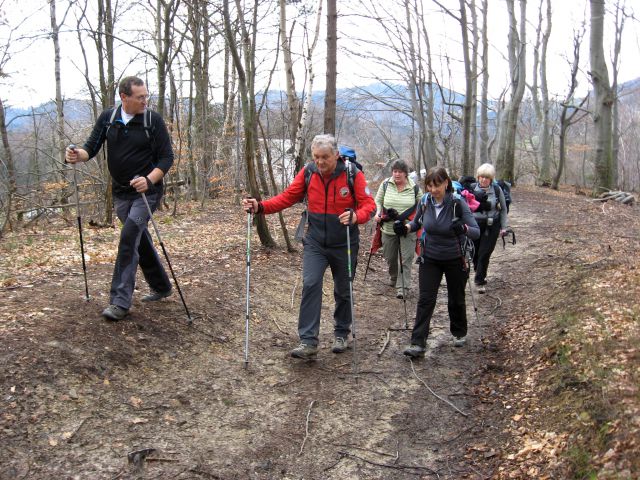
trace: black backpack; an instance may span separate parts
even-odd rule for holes
[[[496,182],[503,192],[507,209],[507,213],[508,213],[510,208],[510,204],[512,203],[511,191],[511,183],[508,182],[504,180],[497,180]]]
[[[507,212],[508,213],[512,202],[511,191],[511,183],[504,180],[494,180],[492,183],[496,197],[499,198],[498,186],[502,190],[504,195]],[[458,180],[462,187],[472,193],[474,191],[477,181],[475,177],[471,176],[462,176]]]

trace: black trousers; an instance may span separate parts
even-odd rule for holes
[[[453,336],[460,337],[467,336],[467,324],[465,294],[465,287],[468,277],[468,273],[464,268],[461,258],[450,260],[435,260],[425,258],[419,267],[419,297],[414,327],[412,332],[411,343],[424,347],[429,333],[430,323],[436,303],[438,291],[443,273],[446,279],[448,296],[448,310],[450,322],[450,331]]]
[[[483,284],[487,275],[490,258],[495,248],[500,232],[500,223],[499,219],[495,219],[492,225],[488,226],[486,222],[479,222],[480,232],[480,236],[478,240],[474,240],[474,246],[475,248],[473,261],[475,274],[474,281],[477,284]]]

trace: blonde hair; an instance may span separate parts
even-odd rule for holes
[[[495,178],[496,172],[494,166],[488,163],[484,163],[478,167],[476,175],[478,177],[482,176],[488,178],[492,180]]]

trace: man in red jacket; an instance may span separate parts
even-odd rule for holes
[[[249,198],[243,200],[243,208],[248,212],[270,214],[278,212],[291,206],[307,197],[307,229],[303,241],[304,248],[303,261],[303,289],[298,322],[300,344],[290,352],[292,357],[306,359],[315,357],[318,351],[323,279],[327,267],[331,268],[334,284],[334,296],[336,304],[334,312],[335,338],[332,351],[339,354],[347,350],[347,338],[351,329],[347,240],[347,227],[350,231],[352,270],[354,276],[359,244],[359,230],[357,225],[367,223],[375,211],[376,206],[363,173],[359,170],[352,176],[353,186],[349,180],[349,166],[341,160],[335,138],[331,135],[316,135],[311,145],[313,162],[306,165],[296,176],[291,185],[280,194],[262,202]]]

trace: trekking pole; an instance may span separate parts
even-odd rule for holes
[[[180,287],[171,264],[169,257],[161,237],[159,230],[153,217],[153,214],[149,205],[148,201],[144,192],[141,192],[141,195],[150,216],[150,220],[153,226],[157,236],[160,245],[170,270],[173,279],[186,312],[187,316],[188,324],[192,324],[193,321],[189,311]],[[134,178],[140,178],[137,174]]]
[[[353,296],[353,282],[351,262],[351,255],[350,232],[351,221],[353,213],[353,209],[344,209],[350,213],[348,225],[346,226],[347,234],[347,247],[348,265],[349,287],[351,324],[353,343],[353,368],[356,376],[358,371],[356,341],[356,331]]]
[[[464,248],[464,254],[466,262],[468,277],[467,281],[475,315],[476,323],[478,323],[478,310],[470,279],[471,268],[471,264],[473,256],[473,243],[466,237]]]
[[[401,237],[397,235],[398,243],[398,254],[400,265],[400,274],[402,279],[401,283],[402,285],[402,296],[404,307],[404,328],[407,329],[408,327],[408,320],[406,300],[406,294],[404,276],[403,262],[401,246]]]
[[[79,234],[80,246],[83,272],[85,289],[85,301],[89,301],[90,297],[89,298],[87,275],[87,271],[84,251],[84,247],[81,217],[79,199],[79,195],[77,179],[77,171],[76,164],[74,163],[72,164],[73,172],[73,176],[75,192],[76,208],[77,221]],[[71,150],[75,152],[76,150],[76,145],[71,144],[67,147]]]
[[[245,327],[245,338],[244,361],[244,368],[248,368],[249,344],[249,331],[250,323],[249,325],[250,315],[250,264],[251,266],[250,257],[250,242],[251,234],[252,212],[247,212],[247,240],[246,263],[246,294]]]
[[[379,224],[376,224],[376,228],[374,228],[372,237],[371,241],[371,245],[368,254],[368,259],[363,278],[363,282],[365,282],[366,278],[369,268],[372,255],[373,245],[377,231],[378,228],[380,228]]]

